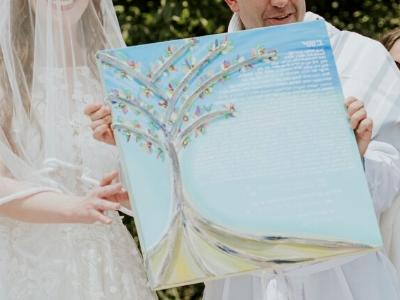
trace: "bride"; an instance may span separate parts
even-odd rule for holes
[[[111,0],[1,0],[0,5],[0,222],[0,300],[87,299],[137,299],[144,300],[156,298],[147,286],[140,255],[135,244],[115,211],[120,207],[120,202],[128,199],[121,185],[113,182],[117,173],[112,173],[100,181],[103,175],[118,168],[118,158],[114,149],[93,139],[88,122],[82,112],[86,105],[102,98],[100,85],[95,63],[95,54],[100,48],[124,46]]]

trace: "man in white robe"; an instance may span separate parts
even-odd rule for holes
[[[383,211],[388,210],[399,191],[400,181],[400,107],[400,75],[388,53],[379,43],[354,33],[339,30],[326,23],[346,98],[353,97],[362,101],[373,123],[372,140],[365,151],[359,151],[363,154],[366,174],[378,219]],[[361,257],[355,256],[301,268],[284,273],[262,272],[207,283],[204,298],[208,300],[387,300],[400,299],[400,285],[395,269],[383,253],[374,253]],[[230,32],[251,28],[322,19],[317,15],[305,12],[305,0],[225,0],[235,13],[229,25]],[[110,144],[116,144],[110,126],[111,120],[109,107],[99,104],[92,104],[87,107],[86,114],[90,116],[95,138]]]
[[[341,81],[346,98],[353,97],[360,100],[364,105],[369,116],[373,121],[372,140],[363,156],[366,175],[378,219],[382,213],[391,207],[400,188],[400,75],[388,53],[381,44],[358,34],[337,29],[330,24],[326,23]],[[400,299],[400,283],[394,267],[383,253],[374,253],[360,257],[349,257],[281,273],[262,272],[206,283],[205,300],[381,300]],[[305,11],[305,0],[225,0],[234,13],[227,31],[232,32],[246,29],[322,19],[317,15]]]

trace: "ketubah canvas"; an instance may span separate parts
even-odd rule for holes
[[[296,24],[193,38],[101,51],[97,56],[107,102],[112,106],[113,128],[120,154],[125,182],[129,192],[149,281],[153,289],[160,289],[219,278],[260,269],[271,270],[294,268],[339,256],[375,251],[382,245],[377,223],[353,132],[348,123],[343,96],[328,36],[323,21]]]

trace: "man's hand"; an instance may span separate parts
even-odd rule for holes
[[[354,130],[359,150],[361,156],[363,157],[366,151],[371,140],[372,134],[373,124],[372,119],[368,118],[367,113],[362,102],[354,97],[350,97],[346,99],[345,103],[350,121],[351,127]]]
[[[111,128],[112,119],[111,115],[111,111],[110,107],[99,103],[90,104],[85,108],[84,112],[91,120],[91,127],[93,131],[93,137],[98,140],[108,144],[115,145],[115,140],[113,132]]]

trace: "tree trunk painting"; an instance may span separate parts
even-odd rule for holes
[[[129,120],[118,118],[113,120],[113,129],[126,137],[128,141],[133,140],[164,163],[171,164],[171,204],[172,210],[168,225],[157,244],[143,253],[146,266],[152,274],[151,282],[154,288],[172,286],[183,279],[174,279],[175,267],[177,262],[197,270],[197,276],[192,276],[191,281],[200,281],[206,278],[216,277],[232,270],[228,268],[221,272],[218,261],[226,261],[241,271],[248,271],[264,267],[309,261],[314,259],[307,250],[311,248],[319,252],[320,257],[331,255],[333,249],[338,253],[349,252],[349,244],[287,237],[250,235],[236,232],[215,223],[203,216],[196,208],[195,201],[186,195],[180,162],[180,153],[189,147],[192,139],[205,133],[205,127],[212,129],[212,124],[234,118],[241,110],[232,103],[224,103],[221,107],[201,105],[201,100],[211,94],[216,87],[229,80],[233,74],[253,69],[256,65],[267,64],[279,60],[278,51],[258,47],[243,55],[237,55],[235,60],[222,59],[223,62],[217,71],[210,67],[218,59],[224,58],[234,47],[226,35],[209,45],[208,51],[202,58],[195,60],[191,56],[196,50],[198,40],[189,38],[179,47],[167,46],[164,55],[147,71],[143,71],[139,63],[113,51],[99,52],[98,59],[102,68],[113,70],[116,78],[122,78],[135,83],[147,100],[143,100],[123,88],[114,89],[107,96],[107,100],[112,106],[125,114],[129,112],[141,117],[141,121]],[[180,79],[171,80],[166,89],[159,83],[172,72],[176,72],[183,64],[185,68]],[[203,254],[204,248],[213,253],[218,259],[211,261]],[[276,259],[278,249],[287,251],[284,259]]]

